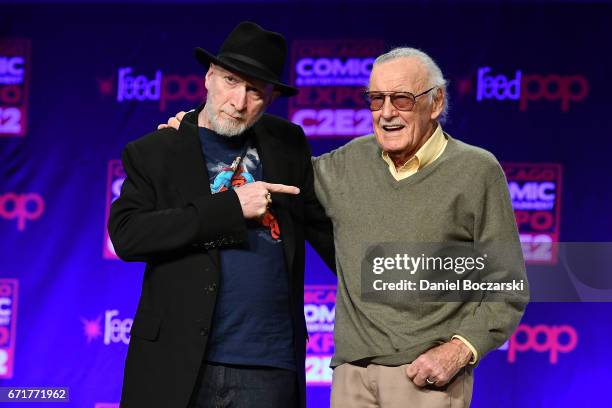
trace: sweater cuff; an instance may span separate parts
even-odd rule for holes
[[[456,334],[456,335],[452,336],[452,339],[458,339],[464,343],[472,353],[472,357],[469,362],[468,364],[471,365],[475,365],[478,360],[478,353],[474,346],[465,338],[462,336]]]

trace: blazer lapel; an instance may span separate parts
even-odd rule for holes
[[[285,157],[282,145],[274,136],[270,134],[261,126],[255,125],[253,128],[254,144],[257,150],[263,169],[263,180],[270,183],[278,183],[285,184],[289,173],[287,162],[291,158]],[[289,210],[291,203],[291,198],[285,194],[273,194],[273,202],[271,207],[273,215],[277,218],[281,233],[281,237],[287,266],[289,273],[289,284],[292,285],[293,277],[293,264],[295,252],[295,240],[294,227]]]
[[[174,179],[177,183],[177,187],[185,201],[189,202],[199,197],[206,195],[211,195],[209,184],[209,176],[205,162],[202,153],[202,149],[199,137],[197,118],[203,106],[200,106],[197,110],[186,114],[179,127],[175,149],[175,157],[173,168],[175,175]],[[208,253],[219,268],[220,266],[220,257],[218,249],[209,249]]]

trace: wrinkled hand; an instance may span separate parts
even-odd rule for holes
[[[444,386],[457,374],[460,369],[466,365],[470,361],[472,354],[468,347],[459,339],[454,339],[429,350],[422,354],[409,365],[406,369],[406,374],[417,386],[422,387],[429,385],[426,380],[428,378],[433,381],[435,386]]]
[[[280,184],[275,184],[258,181],[257,182],[249,183],[234,189],[239,199],[245,219],[257,219],[261,217],[265,214],[268,207],[272,202],[270,193],[280,193],[297,195],[301,191],[297,187]]]
[[[167,122],[167,124],[159,124],[157,128],[157,130],[171,127],[177,130],[179,129],[180,123],[186,113],[185,111],[179,111],[174,117],[170,117]]]

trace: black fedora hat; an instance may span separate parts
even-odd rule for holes
[[[287,51],[287,46],[284,38],[281,34],[265,30],[254,22],[240,22],[224,41],[217,56],[214,55],[203,49],[198,47],[194,50],[196,59],[207,68],[211,62],[232,71],[271,83],[284,96],[292,96],[298,94],[298,89],[280,82],[280,78],[282,74]]]

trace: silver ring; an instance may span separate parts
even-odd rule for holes
[[[265,197],[266,199],[266,208],[267,210],[270,206],[272,202],[271,196],[272,195],[268,192]]]
[[[426,379],[427,384],[432,385],[434,385],[436,381],[434,380],[436,379],[430,379],[429,377],[427,378]]]

